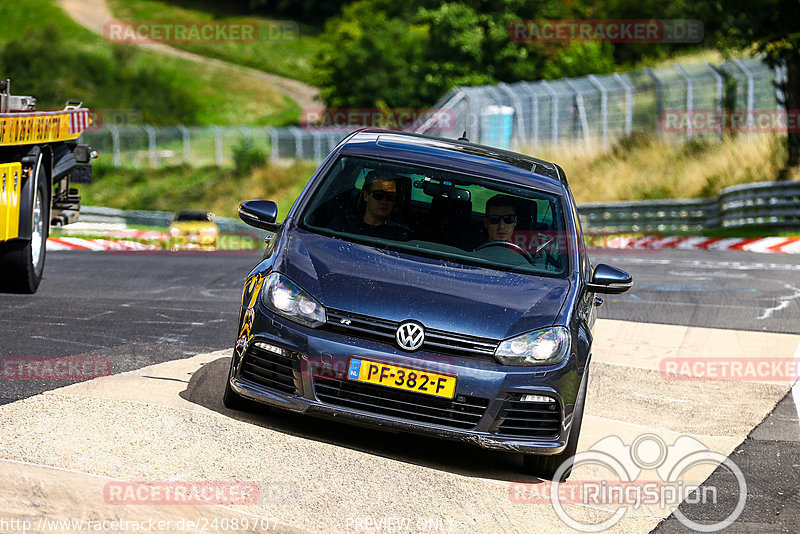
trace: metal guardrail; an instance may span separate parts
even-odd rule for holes
[[[606,203],[583,203],[577,207],[586,231],[611,232],[628,231],[687,232],[718,228],[762,227],[800,229],[800,182],[759,182],[728,187],[716,197],[701,199],[652,200]],[[133,226],[145,226],[168,227],[174,213],[161,211],[125,210],[101,207],[85,206],[81,208],[80,220],[84,222],[107,223],[122,223]],[[218,217],[215,221],[222,232],[251,234],[259,232],[237,219]]]
[[[174,212],[137,210],[124,210],[112,208],[89,206],[81,206],[79,221],[81,222],[114,224],[125,224],[131,226],[149,226],[166,228],[170,225]],[[214,220],[222,233],[237,233],[244,234],[265,233],[254,229],[237,219],[221,217],[216,217]]]
[[[724,228],[761,227],[800,228],[800,182],[758,182],[725,188],[716,198],[669,200],[651,200],[628,202],[579,204],[578,210],[586,230],[597,231],[697,231],[705,229]]]

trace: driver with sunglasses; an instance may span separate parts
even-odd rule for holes
[[[345,217],[340,215],[333,219],[329,226],[332,230],[359,234],[379,238],[403,241],[408,241],[411,237],[411,232],[409,228],[390,219],[393,210],[397,199],[397,178],[393,173],[380,169],[370,171],[366,176],[364,185],[361,192],[361,199],[364,205],[364,215],[352,214]]]
[[[513,233],[517,223],[517,215],[515,206],[512,199],[503,195],[495,195],[487,201],[485,210],[484,225],[487,231],[489,237],[489,241],[502,241],[511,242]]]

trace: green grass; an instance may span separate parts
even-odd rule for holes
[[[29,94],[37,98],[38,109],[60,109],[66,100],[81,100],[89,108],[137,110],[145,122],[156,124],[218,125],[281,126],[296,123],[300,112],[299,106],[277,91],[234,69],[203,65],[129,45],[112,44],[72,21],[57,5],[56,0],[26,0],[26,2],[0,2],[0,73],[12,79],[12,93]]]
[[[209,166],[198,168],[186,166],[177,166],[158,169],[118,169],[105,164],[93,164],[93,184],[79,186],[83,204],[131,210],[138,209],[147,210],[174,211],[182,209],[199,209],[212,212],[222,217],[237,217],[237,207],[241,201],[249,199],[269,199],[278,202],[279,220],[283,218],[302,189],[317,167],[316,163],[296,161],[286,167],[272,164],[253,169],[246,173],[237,173],[234,169]]]
[[[311,61],[320,46],[317,31],[307,26],[294,26],[299,30],[296,38],[291,32],[277,34],[275,30],[280,22],[272,19],[231,12],[224,3],[212,4],[198,1],[186,2],[179,6],[172,2],[161,0],[110,0],[109,5],[116,19],[127,21],[162,21],[167,22],[190,21],[252,22],[258,26],[258,38],[256,42],[223,42],[217,41],[182,43],[170,43],[170,45],[187,51],[298,80],[313,85]],[[288,37],[275,38],[276,34]]]
[[[767,227],[745,227],[741,228],[722,228],[718,229],[704,230],[701,235],[708,237],[719,237],[723,238],[736,237],[747,238],[768,237],[800,237],[800,232],[796,229],[766,228]]]

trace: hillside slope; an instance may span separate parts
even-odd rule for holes
[[[252,78],[279,91],[297,103],[302,110],[321,106],[318,100],[319,91],[315,88],[301,82],[251,68],[233,64],[217,59],[203,56],[182,50],[160,43],[154,43],[139,45],[150,50],[199,63],[205,65],[212,65],[220,69],[229,69],[238,73],[244,73]],[[60,0],[60,5],[71,18],[83,26],[95,33],[102,36],[107,23],[115,19],[105,0]]]

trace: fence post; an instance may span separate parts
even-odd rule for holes
[[[289,127],[289,130],[293,137],[295,141],[295,158],[299,160],[303,159],[303,153],[302,140],[299,133],[299,129],[295,127]]]
[[[531,97],[532,103],[531,128],[531,135],[534,141],[534,145],[538,147],[539,141],[539,132],[538,128],[539,114],[539,101],[538,96],[532,88],[532,84],[529,82],[522,82],[519,86]]]
[[[544,80],[539,82],[542,86],[551,96],[551,103],[552,107],[551,112],[551,136],[553,145],[559,144],[558,108],[558,95],[554,89]]]
[[[513,103],[513,107],[515,108],[514,127],[512,137],[516,142],[517,147],[521,146],[523,142],[522,127],[524,123],[524,115],[522,103],[520,98],[514,90],[507,84],[502,82],[498,84],[499,89],[505,92],[509,97]]]
[[[270,139],[271,151],[271,160],[275,160],[279,159],[279,155],[278,139],[279,135],[277,131],[274,127],[266,127]]]
[[[753,118],[754,100],[754,74],[739,58],[735,58],[734,62],[746,76],[748,81],[747,96],[748,122],[747,120],[748,128],[752,130],[754,117]]]
[[[222,132],[220,128],[216,125],[212,125],[211,127],[215,134],[215,161],[217,166],[220,167],[223,165],[223,145]]]
[[[575,93],[575,99],[579,117],[579,121],[583,135],[586,147],[589,148],[591,143],[586,114],[583,96],[572,80],[566,78],[566,82]]]
[[[707,61],[704,62],[716,79],[717,99],[717,111],[719,118],[720,125],[718,129],[718,136],[722,139],[723,129],[722,121],[724,120],[723,113],[723,93],[724,77]]]
[[[183,125],[178,125],[178,128],[182,135],[183,147],[183,163],[186,164],[190,161],[191,157],[190,138],[190,134],[188,129]]]
[[[685,79],[687,84],[686,97],[686,109],[688,117],[687,126],[687,138],[691,138],[693,134],[693,129],[692,125],[693,119],[693,82],[689,74],[678,64],[674,65],[676,69]]]
[[[313,143],[314,161],[318,162],[322,160],[321,134],[321,132],[317,131],[313,131],[307,130],[311,134],[313,139]]]
[[[626,135],[629,136],[632,134],[633,108],[633,88],[629,82],[622,76],[618,73],[614,73],[614,79],[622,86],[625,91],[626,97],[626,106],[625,123]]]
[[[783,65],[777,65],[774,67],[774,71],[776,90],[775,98],[777,103],[776,107],[777,111],[785,110],[785,95],[784,88],[786,81],[787,72],[786,71],[787,68],[785,64]]]
[[[595,75],[589,75],[588,80],[600,91],[601,97],[601,131],[603,145],[606,146],[608,142],[608,92]]]
[[[656,86],[657,104],[657,119],[659,137],[663,135],[663,132],[660,125],[663,111],[663,84],[653,71],[645,67],[643,70],[650,78],[654,80]]]
[[[155,129],[150,125],[144,125],[144,129],[146,130],[148,138],[148,147],[150,163],[151,168],[157,168],[158,164],[158,158],[156,142],[156,136]]]
[[[111,134],[112,146],[112,163],[114,167],[120,167],[121,163],[120,143],[119,132],[117,126],[113,125],[109,125],[109,129]]]

